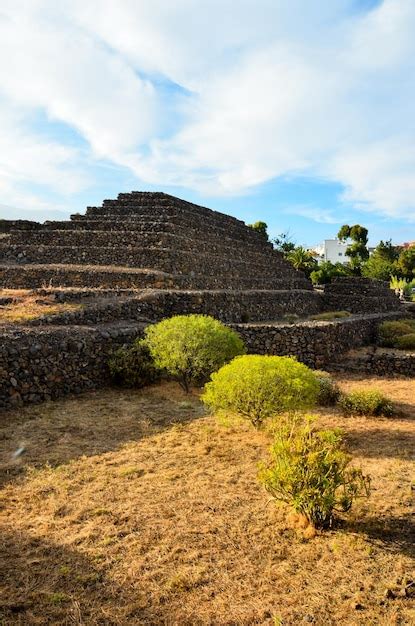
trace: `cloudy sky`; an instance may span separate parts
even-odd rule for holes
[[[342,222],[359,222],[369,226],[372,242],[391,237],[397,241],[415,238],[415,0],[61,0],[1,0],[0,9],[0,218],[58,219],[127,190],[162,190],[229,213],[247,221],[266,220],[273,235],[289,229],[299,243],[313,244],[336,233]]]

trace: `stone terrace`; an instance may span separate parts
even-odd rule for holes
[[[46,283],[61,286],[115,287],[119,276],[119,287],[155,287],[203,289],[298,289],[312,291],[309,282],[284,261],[280,254],[260,235],[235,218],[195,205],[162,193],[134,192],[130,194],[120,194],[117,200],[105,200],[102,207],[89,207],[84,215],[74,215],[68,222],[48,222],[32,229],[15,227],[1,240],[0,249],[3,265],[0,269],[0,279],[4,287],[40,287]]]
[[[384,283],[352,279],[333,283],[325,294],[313,290],[311,283],[282,257],[264,237],[234,218],[162,193],[132,192],[104,202],[102,207],[89,207],[84,215],[74,214],[69,221],[39,223],[0,220],[0,289],[28,289],[36,297],[81,304],[80,308],[3,328],[0,349],[0,407],[54,398],[61,394],[100,386],[107,378],[106,359],[114,347],[141,335],[146,324],[179,313],[206,313],[236,327],[251,351],[279,354],[293,354],[310,365],[322,366],[335,354],[370,341],[381,318],[401,316],[399,301]],[[285,323],[286,314],[305,317],[324,311],[346,309],[356,315],[344,321]]]

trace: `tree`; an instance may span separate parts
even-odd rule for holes
[[[397,272],[395,263],[399,255],[399,248],[392,245],[391,240],[385,242],[381,240],[368,260],[362,265],[361,272],[364,277],[386,281],[390,281],[391,277]]]
[[[257,221],[257,222],[247,225],[251,228],[262,235],[268,240],[268,235],[267,230],[268,226],[265,222],[261,221]]]
[[[293,241],[289,231],[287,231],[280,234],[275,238],[272,241],[274,245],[274,248],[280,252],[285,255],[294,250],[297,247]]]
[[[380,258],[384,260],[392,262],[398,259],[400,253],[402,249],[397,246],[392,245],[391,239],[385,241],[381,240],[375,249],[374,253]]]
[[[318,264],[316,260],[309,251],[305,250],[302,246],[298,246],[286,254],[286,259],[292,264],[295,269],[302,271],[306,274],[307,277],[310,276],[311,272],[316,269]]]
[[[410,280],[415,276],[415,246],[411,246],[411,247],[404,249],[400,252],[399,256],[395,264],[397,274],[402,277],[407,278]]]
[[[205,315],[191,314],[174,316],[152,325],[147,326],[144,332],[145,336],[143,342],[147,346],[156,367],[164,371],[177,380],[184,390],[188,393],[190,384],[205,382],[211,374],[236,356],[245,353],[243,341],[237,333],[212,317]]]
[[[349,258],[349,265],[353,273],[358,274],[360,273],[361,264],[370,257],[367,247],[368,237],[368,229],[357,224],[351,227],[346,224],[341,227],[338,233],[338,239],[344,242],[351,239],[351,243],[348,246],[345,253]]]
[[[310,277],[313,283],[323,285],[331,282],[334,277],[343,276],[348,276],[351,272],[349,268],[340,263],[333,264],[329,261],[323,261],[316,269],[311,272]]]

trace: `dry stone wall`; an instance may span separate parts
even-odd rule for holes
[[[55,398],[70,393],[77,393],[107,384],[109,380],[107,362],[110,352],[125,343],[129,343],[142,335],[145,324],[136,323],[127,325],[104,325],[97,327],[73,327],[29,328],[5,331],[0,349],[0,408],[32,403]],[[329,322],[307,322],[293,325],[289,324],[235,324],[231,325],[242,337],[250,353],[286,355],[296,356],[299,360],[313,367],[325,367],[342,351],[346,351],[352,345],[358,346],[370,342],[375,335],[378,324],[387,319],[394,318],[396,314],[367,315]]]
[[[322,311],[322,297],[316,292],[305,290],[292,291],[288,290],[274,291],[270,290],[250,291],[216,291],[200,290],[185,291],[149,290],[139,296],[95,306],[87,306],[79,311],[68,312],[35,320],[30,325],[60,324],[71,325],[107,323],[118,319],[134,320],[143,318],[156,321],[175,315],[196,313],[210,315],[224,322],[239,322],[275,320],[289,314],[308,316]]]
[[[235,289],[311,289],[311,284],[301,273],[294,270],[263,236],[235,218],[193,204],[165,194],[133,192],[119,195],[118,199],[105,201],[102,207],[89,207],[84,215],[77,215],[69,222],[47,223],[33,230],[11,230],[7,242],[0,243],[0,255],[9,267],[14,265],[13,271],[20,286],[32,276],[18,267],[25,265],[43,266],[53,279],[63,278],[68,281],[71,276],[58,275],[56,265],[121,267],[124,281],[120,286],[127,287],[126,268],[145,268],[179,277],[176,287],[188,286],[194,289],[218,288]],[[4,265],[0,280],[8,278]]]
[[[98,328],[67,328],[63,327],[42,329],[19,329],[9,330],[3,333],[0,349],[0,409],[49,400],[71,393],[78,393],[101,386],[109,381],[109,373],[107,364],[109,353],[124,343],[129,343],[143,334],[143,326],[137,324],[130,326],[109,326]]]
[[[332,310],[347,310],[353,313],[360,313],[387,312],[402,309],[402,304],[398,298],[385,281],[375,280],[359,277],[343,277],[332,280],[334,281],[326,285],[324,291],[324,302],[327,309]]]
[[[334,361],[331,365],[331,369],[337,371],[356,372],[374,375],[391,377],[396,376],[415,377],[415,353],[395,352],[377,351],[375,348],[373,352],[351,356],[346,355],[341,359]]]
[[[371,343],[375,338],[378,325],[387,319],[396,319],[401,314],[391,313],[382,313],[369,315],[358,315],[328,322],[316,321],[292,325],[288,324],[248,324],[244,325],[236,324],[231,325],[242,337],[251,353],[278,355],[293,355],[308,366],[315,368],[323,367],[335,359],[341,354],[347,352],[351,346],[356,347]]]
[[[73,215],[70,221],[38,223],[0,220],[0,287],[56,290],[56,300],[82,302],[82,309],[36,320],[24,327],[3,328],[0,349],[0,407],[5,408],[21,403],[35,402],[99,386],[108,382],[107,358],[112,349],[141,335],[144,325],[175,314],[205,313],[233,325],[243,337],[250,352],[294,355],[309,365],[321,367],[342,352],[371,341],[377,325],[390,311],[399,316],[400,303],[384,283],[351,278],[335,281],[321,294],[313,291],[310,281],[288,263],[263,236],[233,217],[160,193],[119,194],[117,199],[104,201],[102,207],[89,207],[84,215]],[[346,309],[363,315],[331,322],[275,323],[288,314],[308,316],[329,309]],[[59,295],[59,287],[70,289]]]

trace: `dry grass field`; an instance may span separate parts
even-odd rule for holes
[[[14,290],[0,289],[0,297],[13,299],[12,302],[0,306],[0,324],[7,324],[22,323],[39,318],[44,315],[51,315],[68,311],[74,311],[81,308],[81,304],[65,303],[55,303],[51,297],[45,296],[41,298],[29,290]]]
[[[356,380],[343,378],[343,388],[376,386],[399,402],[403,415],[393,419],[343,418],[334,410],[320,411],[321,424],[344,427],[355,462],[373,477],[370,499],[358,502],[351,516],[340,521],[336,528],[308,539],[286,510],[273,504],[256,480],[257,463],[267,455],[268,436],[241,422],[225,426],[205,414],[195,394],[187,398],[175,384],[165,384],[140,391],[108,390],[4,414],[0,418],[1,529],[0,550],[0,624],[55,624],[244,625],[398,625],[415,623],[415,512],[411,489],[414,479],[415,437],[415,380]],[[27,451],[14,461],[11,453],[22,445]]]

